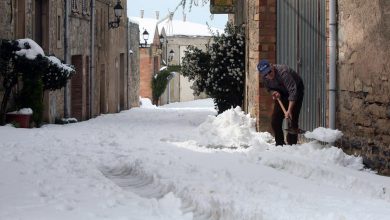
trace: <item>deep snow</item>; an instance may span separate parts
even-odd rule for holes
[[[261,219],[376,219],[390,219],[390,178],[377,175],[363,168],[361,158],[347,155],[337,148],[313,142],[291,146],[275,147],[270,133],[256,133],[253,120],[238,108],[229,110],[217,117],[210,99],[181,103],[174,103],[160,107],[152,106],[149,100],[142,99],[142,108],[136,108],[116,114],[103,115],[91,120],[67,125],[47,125],[40,128],[28,129],[14,128],[9,125],[0,127],[0,219],[42,220],[49,219],[77,219],[160,220],[214,219],[228,220]]]

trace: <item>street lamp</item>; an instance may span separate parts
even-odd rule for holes
[[[169,84],[171,84],[171,80],[174,76],[174,75],[173,71],[167,78],[168,82],[168,93],[167,91],[168,95],[167,93],[168,97],[167,102],[169,105],[170,101],[170,97],[171,96],[170,92],[171,94],[170,89],[171,85]],[[168,65],[171,61],[172,61],[174,56],[174,52],[172,48],[169,53],[169,59],[168,57],[167,67]]]
[[[172,48],[169,53],[168,63],[169,61],[170,63],[173,59],[174,55],[174,52]]]
[[[109,28],[117,28],[119,27],[120,19],[121,15],[122,17],[123,7],[122,8],[121,4],[120,0],[118,0],[115,6],[114,7],[114,12],[116,19],[117,20],[109,22]]]
[[[160,48],[161,50],[164,42],[164,38],[165,39],[163,35],[161,34],[159,37],[160,44]]]
[[[143,38],[145,42],[144,47],[148,46],[147,45],[147,41],[149,37],[149,34],[146,29],[143,33]],[[141,46],[142,48],[142,43]]]

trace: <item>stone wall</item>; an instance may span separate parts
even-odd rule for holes
[[[12,15],[11,10],[11,6],[10,2],[6,1],[0,1],[0,14],[3,16],[0,16],[0,39],[11,39],[13,35],[13,28],[14,19],[10,16]],[[1,100],[4,94],[3,88],[2,85],[2,80],[0,77],[0,96]]]
[[[13,37],[14,29],[13,30],[15,20],[12,16],[12,13],[11,8],[15,7],[13,6],[11,2],[7,1],[0,1],[0,15],[1,13],[0,20],[0,38],[5,39],[10,39]]]
[[[121,63],[127,60],[127,46],[126,33],[127,29],[122,20],[120,27],[115,29],[109,29],[109,45],[108,49],[109,51],[109,59],[107,60],[108,66],[108,79],[107,77],[108,85],[108,97],[109,113],[116,113],[126,108],[121,107],[121,103],[124,101],[123,98],[127,94],[124,94],[124,85],[120,83],[125,83],[125,77],[121,76],[121,68],[124,68],[125,75],[127,71],[127,63]],[[124,60],[121,61],[121,56],[124,56]],[[113,20],[114,15],[110,20]],[[125,14],[127,12],[122,12]]]
[[[63,44],[64,28],[63,30],[64,6],[63,1],[59,0],[54,1],[48,1],[49,3],[48,9],[49,11],[48,32],[48,45],[49,49],[48,53],[55,55],[58,59],[64,60],[64,49]],[[44,115],[44,120],[49,123],[54,123],[56,118],[58,119],[64,117],[64,89],[52,91],[46,91],[44,97],[44,104],[45,108]],[[58,22],[60,23],[60,27],[57,27]],[[56,19],[60,19],[59,21]],[[57,38],[61,38],[58,40]]]
[[[336,120],[338,128],[345,134],[339,145],[346,151],[350,153],[363,156],[365,164],[369,167],[378,170],[384,174],[390,175],[390,52],[390,1],[386,0],[374,0],[370,1],[362,0],[347,0],[343,1],[339,1],[338,9],[339,13],[339,24],[338,29],[339,45],[338,82],[337,116]]]
[[[140,40],[139,33],[139,24],[135,22],[134,23],[130,21],[129,24],[129,28],[128,32],[129,38],[129,50],[131,50],[131,52],[129,58],[129,71],[130,75],[128,87],[129,92],[129,96],[130,108],[133,107],[138,107],[139,105],[139,97],[140,81],[139,56],[140,58],[139,49],[139,44]]]
[[[9,39],[29,38],[35,40],[34,29],[34,17],[35,13],[34,8],[36,3],[30,0],[25,1],[1,1],[0,4],[0,29],[0,38]],[[60,31],[59,36],[63,37],[63,29],[57,30],[57,19],[59,15],[63,19],[63,1],[59,0],[42,2],[42,4],[46,6],[42,10],[47,10],[46,15],[47,17],[43,19],[42,32],[43,41],[46,45],[39,45],[43,48],[46,55],[54,55],[60,59],[63,59],[63,42],[61,38],[58,44],[57,39],[57,32]],[[54,123],[55,119],[63,116],[63,90],[58,90],[56,91],[46,91],[43,99],[44,105],[44,109],[43,118],[44,122]],[[16,29],[21,30],[17,33]],[[60,22],[63,22],[61,18]]]

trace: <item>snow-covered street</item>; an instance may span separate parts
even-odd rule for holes
[[[381,220],[390,219],[390,178],[377,175],[363,168],[362,158],[345,155],[340,149],[313,142],[292,146],[274,147],[272,135],[265,133],[257,133],[252,119],[238,108],[227,111],[217,117],[211,99],[182,103],[173,103],[159,108],[144,102],[143,106],[116,114],[103,115],[91,120],[67,125],[49,125],[32,129],[17,129],[7,125],[0,128],[0,220],[18,220],[104,220],[187,220],[192,219],[247,220],[317,219],[341,220],[348,219]]]

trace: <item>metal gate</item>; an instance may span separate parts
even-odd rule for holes
[[[299,73],[303,79],[305,87],[305,96],[300,116],[300,126],[306,130],[311,130],[320,126],[326,127],[326,105],[327,101],[326,92],[326,0],[277,0],[277,63],[282,64],[287,64]]]

